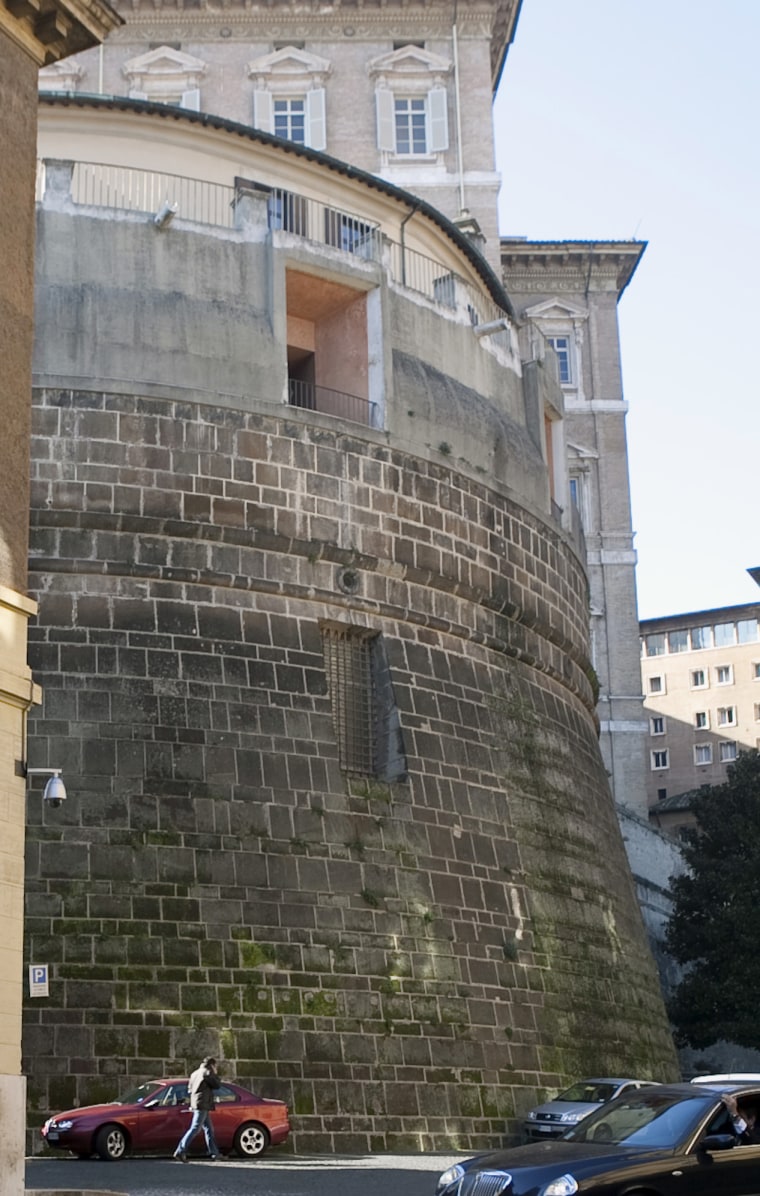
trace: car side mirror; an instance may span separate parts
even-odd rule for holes
[[[705,1152],[732,1149],[736,1144],[736,1137],[732,1134],[721,1134],[709,1134],[699,1142],[698,1149]]]

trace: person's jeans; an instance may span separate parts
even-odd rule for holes
[[[211,1157],[218,1157],[219,1151],[214,1136],[212,1124],[210,1118],[211,1110],[205,1110],[195,1109],[193,1113],[192,1120],[189,1128],[178,1144],[175,1153],[186,1153],[197,1132],[202,1128],[208,1152]]]

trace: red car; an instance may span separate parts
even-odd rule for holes
[[[112,1103],[77,1108],[48,1118],[41,1130],[42,1137],[49,1146],[71,1152],[83,1158],[96,1154],[103,1160],[116,1161],[131,1153],[172,1153],[191,1122],[187,1079],[165,1079],[145,1082]],[[216,1106],[211,1116],[216,1141],[221,1152],[251,1159],[261,1155],[268,1146],[282,1143],[288,1136],[290,1127],[287,1104],[280,1100],[260,1097],[235,1084],[224,1081],[215,1092]],[[200,1131],[190,1149],[205,1153],[204,1135]]]

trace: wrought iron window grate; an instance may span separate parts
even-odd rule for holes
[[[324,653],[334,725],[338,744],[340,767],[348,773],[366,776],[376,775],[376,695],[372,657],[372,642],[377,636],[363,628],[325,625],[322,629]]]

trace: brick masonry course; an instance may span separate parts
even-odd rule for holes
[[[380,434],[355,435],[289,413],[286,418],[106,394],[47,390],[36,394],[31,564],[40,614],[30,631],[31,663],[45,698],[29,723],[30,764],[63,767],[70,799],[54,814],[30,799],[27,875],[29,959],[51,964],[51,996],[26,1002],[24,1049],[33,1131],[50,1111],[112,1097],[138,1078],[186,1071],[206,1051],[220,1055],[226,1075],[289,1101],[298,1151],[484,1148],[503,1137],[540,1089],[590,1069],[672,1077],[673,1055],[598,746],[588,648],[587,582],[582,565],[563,533],[495,488],[385,444]],[[383,636],[407,761],[407,780],[349,778],[340,770],[319,621],[357,624]],[[342,582],[347,568],[359,578],[351,594]]]

